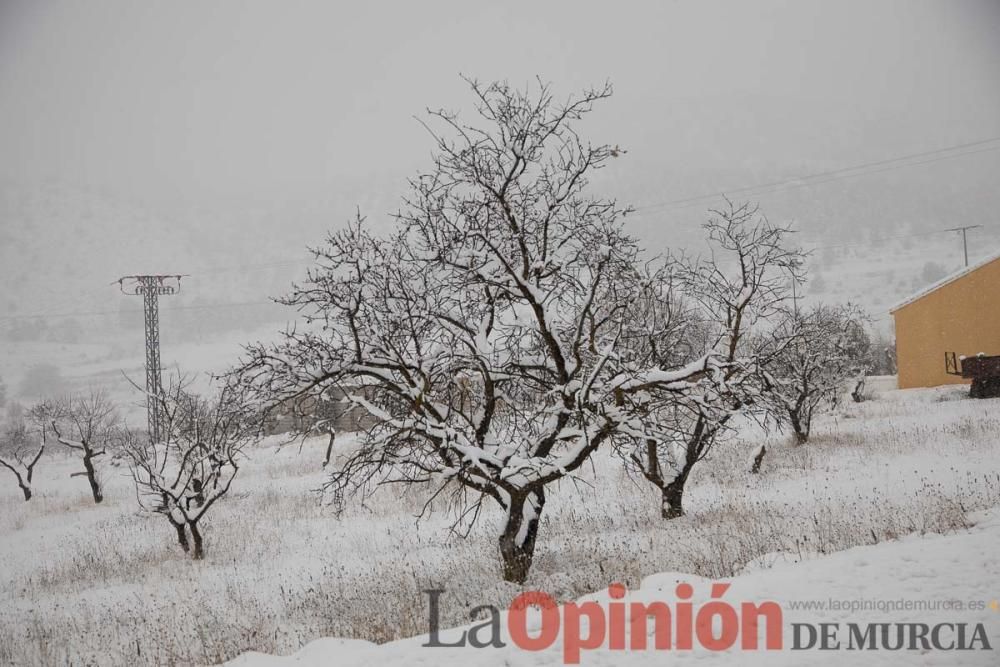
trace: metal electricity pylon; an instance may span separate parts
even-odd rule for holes
[[[163,295],[171,295],[179,292],[181,275],[134,275],[122,277],[117,281],[122,292],[128,295],[142,295],[144,299],[144,310],[146,357],[146,393],[147,419],[149,436],[153,442],[158,442],[160,437],[160,413],[157,399],[162,394],[159,339],[158,296]]]

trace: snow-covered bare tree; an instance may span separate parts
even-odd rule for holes
[[[188,392],[184,380],[177,378],[157,397],[161,418],[162,437],[159,442],[152,442],[145,433],[121,431],[121,448],[128,462],[141,507],[166,517],[175,530],[179,545],[195,559],[204,558],[204,544],[200,523],[212,507],[227,494],[238,472],[244,450],[259,439],[261,423],[257,416],[231,387],[224,387],[216,398],[206,399]]]
[[[877,331],[873,333],[871,343],[871,366],[870,373],[873,375],[895,375],[898,371],[896,360],[895,340],[881,332]]]
[[[322,466],[325,468],[330,465],[333,457],[335,441],[337,433],[337,417],[341,415],[337,409],[337,402],[330,400],[324,400],[317,407],[315,420],[312,427],[313,431],[327,436],[327,444],[324,459]]]
[[[43,399],[31,405],[24,413],[24,418],[29,427],[32,429],[44,445],[48,445],[48,437],[51,426],[52,420],[58,417],[60,412],[59,402],[51,399]]]
[[[773,415],[780,425],[790,426],[799,445],[808,441],[815,412],[823,406],[834,404],[848,388],[846,383],[863,375],[869,364],[869,340],[865,330],[865,315],[853,305],[830,306],[819,304],[804,312],[791,312],[775,327],[772,338],[778,345],[767,365],[768,389],[765,393],[771,405]]]
[[[635,332],[632,338],[644,353],[643,362],[669,368],[711,354],[725,364],[723,385],[706,387],[705,391],[679,394],[661,402],[650,401],[643,434],[620,448],[627,466],[658,488],[662,518],[671,519],[682,515],[685,485],[695,465],[707,456],[719,438],[731,432],[732,419],[737,413],[758,414],[764,406],[759,399],[762,383],[761,369],[765,351],[751,334],[781,311],[790,295],[790,279],[797,279],[803,254],[789,242],[790,229],[772,224],[749,204],[735,205],[727,201],[727,208],[714,211],[704,227],[711,250],[705,257],[677,262],[675,281],[677,289],[641,305],[632,319]],[[672,297],[674,308],[662,307],[670,302]]]
[[[96,460],[107,453],[107,446],[113,443],[114,438],[121,425],[121,420],[114,405],[102,391],[92,390],[87,393],[63,397],[46,408],[51,419],[50,423],[58,442],[80,456],[84,470],[70,476],[86,476],[95,504],[103,501],[103,490]]]
[[[484,501],[497,503],[504,516],[499,545],[504,579],[523,583],[529,573],[549,485],[576,472],[596,449],[615,438],[633,437],[649,401],[698,392],[722,379],[726,361],[712,351],[681,364],[655,363],[634,354],[624,342],[639,300],[654,292],[669,272],[644,270],[637,242],[622,230],[623,207],[588,193],[588,176],[614,158],[613,148],[585,143],[574,124],[612,92],[608,86],[559,103],[546,85],[522,92],[502,83],[483,85],[469,81],[477,102],[479,122],[473,126],[444,111],[430,112],[436,152],[433,170],[414,178],[395,232],[381,239],[370,233],[360,218],[314,251],[319,266],[282,302],[299,308],[306,322],[275,345],[254,344],[233,376],[269,406],[294,397],[317,396],[334,386],[374,418],[358,449],[339,462],[327,485],[328,490],[365,493],[384,483],[426,484],[455,501],[457,522],[467,526],[480,514]]]
[[[41,458],[47,444],[47,437],[51,420],[56,414],[55,405],[49,401],[42,401],[25,410],[19,411],[0,433],[0,465],[10,470],[15,476],[26,501],[32,497],[32,490],[31,486],[35,467]]]
[[[865,324],[869,322],[868,317],[857,310],[859,319],[850,329],[849,334],[851,338],[848,346],[856,357],[857,369],[852,380],[853,384],[851,395],[853,401],[859,403],[864,401],[868,396],[866,387],[867,377],[885,363],[884,351],[874,344]]]
[[[295,408],[296,412],[300,413],[301,425],[297,430],[304,435],[318,435],[326,438],[327,442],[322,467],[326,468],[332,460],[337,431],[337,418],[340,414],[340,403],[326,397],[320,400],[310,400]]]
[[[31,500],[32,495],[31,485],[35,467],[41,458],[45,448],[45,443],[37,434],[33,432],[23,420],[7,423],[0,431],[0,465],[9,470],[15,477],[25,501]]]

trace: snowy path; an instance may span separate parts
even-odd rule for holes
[[[1000,507],[977,515],[977,524],[967,532],[948,535],[911,536],[896,542],[856,548],[799,563],[783,563],[736,577],[723,599],[733,604],[776,600],[784,609],[784,650],[712,652],[705,649],[632,652],[603,649],[582,652],[581,665],[664,665],[668,664],[765,665],[1000,665],[1000,613],[996,602],[1000,597]],[[240,667],[286,665],[391,666],[389,665],[563,665],[562,636],[550,649],[533,653],[511,646],[504,622],[504,640],[509,645],[504,649],[440,648],[420,647],[427,637],[411,638],[379,646],[358,640],[323,639],[311,643],[293,656],[279,657],[247,653],[228,664]],[[924,650],[848,650],[846,623],[958,623],[983,624],[992,650],[954,651]],[[879,611],[817,610],[791,609],[790,601],[813,600],[959,601],[985,603],[984,609],[956,611],[952,609]],[[625,601],[673,601],[674,587],[679,580],[694,584],[696,606],[707,597],[710,582],[691,575],[664,573],[647,578],[638,591],[631,592]],[[841,623],[842,650],[789,650],[792,640],[791,623],[820,623]],[[442,632],[442,641],[452,641],[455,630]],[[587,598],[607,602],[606,592]],[[413,602],[426,608],[426,598]]]

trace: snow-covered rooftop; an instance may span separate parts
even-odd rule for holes
[[[976,263],[951,274],[932,284],[926,287],[902,301],[891,307],[889,312],[893,313],[935,291],[940,288],[957,280],[995,261],[1000,260],[1000,252],[996,252]]]

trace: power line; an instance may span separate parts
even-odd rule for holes
[[[123,311],[119,310],[100,310],[98,311],[88,311],[11,315],[0,316],[0,321],[13,320],[52,319],[67,317],[82,317],[116,315],[120,315]],[[162,309],[162,312],[170,312],[188,310],[196,310],[274,305],[274,301],[252,301],[248,302],[236,302],[181,306]],[[138,314],[138,310],[129,310],[125,312]]]
[[[935,230],[935,231],[889,236],[869,239],[865,241],[839,244],[825,245],[817,245],[809,248],[810,251],[842,248],[867,246],[873,243],[877,243],[894,240],[930,236],[944,233],[951,230]]]
[[[307,258],[279,260],[255,264],[248,264],[225,266],[196,271],[197,275],[206,275],[230,272],[241,271],[254,268],[268,268],[295,265],[302,265],[310,260]]]
[[[843,179],[863,176],[906,167],[918,166],[931,163],[1000,149],[1000,145],[990,146],[976,150],[964,150],[993,143],[1000,142],[1000,136],[978,141],[876,161],[859,164],[828,171],[798,176],[776,181],[657,203],[639,207],[634,216],[655,211],[689,207],[724,196],[764,193],[812,186]],[[906,162],[921,157],[931,158],[914,162]],[[879,169],[870,169],[873,167],[883,167]],[[824,179],[816,181],[812,179]]]
[[[932,150],[821,172],[793,177],[778,181],[742,187],[722,192],[699,195],[640,207],[630,216],[639,216],[659,209],[680,208],[696,205],[704,201],[728,195],[752,194],[759,190],[761,194],[779,189],[791,189],[816,185],[845,178],[857,177],[905,167],[916,166],[1000,149],[1000,145],[994,146],[979,150],[952,153],[1000,141],[1000,136]],[[299,266],[309,262],[310,258],[297,258],[295,259],[281,259],[259,263],[212,267],[191,272],[200,275],[210,275],[259,268],[269,268],[285,266]],[[935,155],[942,155],[937,158],[910,163],[894,164],[907,160]],[[881,166],[887,168],[858,173],[851,173],[862,169]],[[817,178],[825,178],[817,182],[799,183]],[[905,238],[910,235],[873,240],[888,240],[894,238]]]
[[[1000,141],[1000,136],[972,142],[860,164],[828,171],[798,176],[778,181],[742,187],[722,192],[706,194],[642,206],[630,215],[637,216],[663,208],[673,207],[681,208],[723,196],[754,193],[759,189],[764,193],[781,189],[790,189],[822,184],[831,181],[846,178],[863,176],[899,168],[916,166],[1000,149],[1000,145],[978,150],[952,153]],[[206,275],[240,271],[248,269],[301,265],[309,261],[309,257],[308,258],[282,259],[260,263],[212,267],[191,272],[200,275]],[[894,164],[908,160],[935,155],[942,155],[938,158],[910,163]],[[886,168],[860,173],[851,173],[862,169],[886,165]],[[817,182],[799,183],[817,178],[826,178]]]
[[[837,180],[868,175],[901,168],[921,165],[1000,149],[1000,145],[990,146],[976,150],[964,150],[983,146],[1000,141],[1000,136],[987,139],[850,166],[776,181],[733,189],[726,192],[711,193],[648,205],[641,208],[631,215],[640,215],[656,211],[690,207],[722,196],[744,194],[757,194],[817,185]],[[49,311],[37,314],[0,316],[0,321],[100,316],[121,314],[118,310],[53,313]],[[202,275],[223,273],[251,268],[264,268],[295,265],[301,265],[309,260],[299,258],[280,260],[255,264],[247,264],[210,268],[197,272]],[[938,231],[891,236],[854,243],[812,246],[811,250],[818,250],[862,246],[876,242],[933,235],[957,230],[936,230]],[[253,301],[175,307],[164,311],[192,310],[271,305],[273,301]],[[914,162],[906,161],[924,157],[930,158]]]
[[[868,246],[875,243],[904,239],[924,237],[947,233],[956,230],[950,229],[888,236],[869,239],[864,241],[839,244],[813,245],[806,249],[810,251]],[[122,310],[98,310],[96,311],[83,311],[56,313],[47,312],[32,314],[10,315],[0,315],[0,321],[46,319],[52,319],[68,317],[82,317],[116,315],[121,315]],[[224,302],[208,304],[180,306],[169,308],[164,308],[163,312],[228,308],[234,308],[275,305],[275,301],[247,301],[245,302]],[[300,260],[281,261],[282,264],[302,261]],[[974,227],[982,227],[981,224]]]

